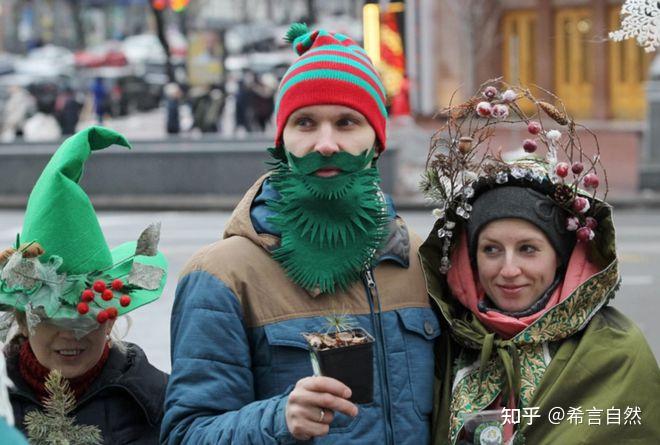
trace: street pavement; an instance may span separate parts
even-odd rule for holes
[[[161,369],[170,372],[170,359],[169,320],[178,275],[188,258],[198,249],[204,245],[219,239],[230,213],[224,212],[99,212],[99,218],[109,245],[113,247],[125,242],[137,239],[141,231],[152,222],[160,221],[162,225],[161,250],[169,260],[170,268],[165,292],[160,300],[131,312],[130,318],[132,322],[125,339],[137,343],[144,348],[151,362]],[[660,282],[660,210],[621,210],[616,213],[617,241],[623,284],[612,304],[634,320],[641,327],[655,354],[656,358],[660,358],[660,302],[656,287]],[[0,211],[0,247],[11,245],[20,229],[23,218],[22,211]],[[427,234],[434,220],[429,211],[400,212],[413,230],[423,236]],[[124,320],[118,323],[121,332],[128,327]]]

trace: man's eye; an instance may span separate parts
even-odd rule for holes
[[[295,122],[296,126],[305,127],[309,127],[313,125],[313,121],[310,119],[306,117],[297,118]]]
[[[356,123],[353,119],[347,118],[343,118],[337,121],[337,126],[340,127],[348,127],[352,125],[355,125]]]

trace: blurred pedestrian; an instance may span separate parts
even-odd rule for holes
[[[250,102],[250,106],[254,119],[254,124],[259,131],[264,132],[271,119],[274,109],[274,97],[277,86],[277,82],[273,75],[267,73],[262,75],[257,75],[251,87]]]
[[[34,111],[35,103],[34,97],[26,90],[20,86],[16,85],[12,85],[9,89],[9,97],[5,105],[3,119],[3,124],[1,138],[2,142],[10,142],[23,135],[23,126],[29,114]]]
[[[108,95],[107,90],[101,77],[96,77],[93,82],[91,89],[91,92],[93,96],[94,110],[97,119],[97,123],[100,125],[103,124],[103,117],[106,111],[106,104]]]
[[[168,134],[178,134],[181,130],[179,110],[181,97],[182,95],[180,87],[176,83],[172,82],[167,84],[164,89],[166,105],[166,130]]]
[[[238,81],[238,86],[235,98],[235,132],[242,128],[245,131],[249,133],[253,131],[252,118],[252,111],[251,109],[252,101],[251,97],[253,93],[252,89],[252,85],[254,81],[254,76],[252,72],[248,70],[244,70],[242,77]]]
[[[25,141],[32,142],[51,141],[60,139],[62,135],[62,131],[58,122],[53,114],[55,99],[51,100],[37,100],[36,104],[37,108],[37,112],[26,120],[23,129],[23,136]]]
[[[62,135],[68,136],[75,133],[82,105],[76,98],[75,93],[71,87],[67,86],[60,93],[57,97],[55,104],[55,116],[60,126]]]

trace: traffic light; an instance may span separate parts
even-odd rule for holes
[[[166,0],[152,0],[151,2],[154,9],[158,11],[163,11],[166,7],[168,3],[168,1]]]
[[[170,5],[172,10],[176,12],[180,12],[184,10],[188,5],[190,1],[191,0],[169,0],[171,1]]]

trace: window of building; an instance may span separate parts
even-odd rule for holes
[[[555,79],[557,95],[562,98],[569,113],[575,117],[587,117],[591,115],[593,87],[591,76],[591,53],[590,49],[592,32],[592,22],[590,10],[586,8],[568,8],[557,11],[555,18],[554,34],[555,42]]]
[[[645,83],[648,78],[649,69],[652,58],[652,54],[647,53],[638,45],[634,39],[629,39],[622,42],[609,42],[609,78],[610,100],[610,110],[612,117],[620,119],[644,119],[646,111],[646,104]],[[620,6],[613,6],[609,12],[609,30],[619,29],[620,19]]]
[[[535,36],[536,13],[532,11],[509,11],[505,13],[502,20],[503,52],[503,72],[504,80],[512,84],[518,84],[529,87],[536,82],[535,63]],[[534,108],[531,103],[520,103],[525,112],[531,112]]]

